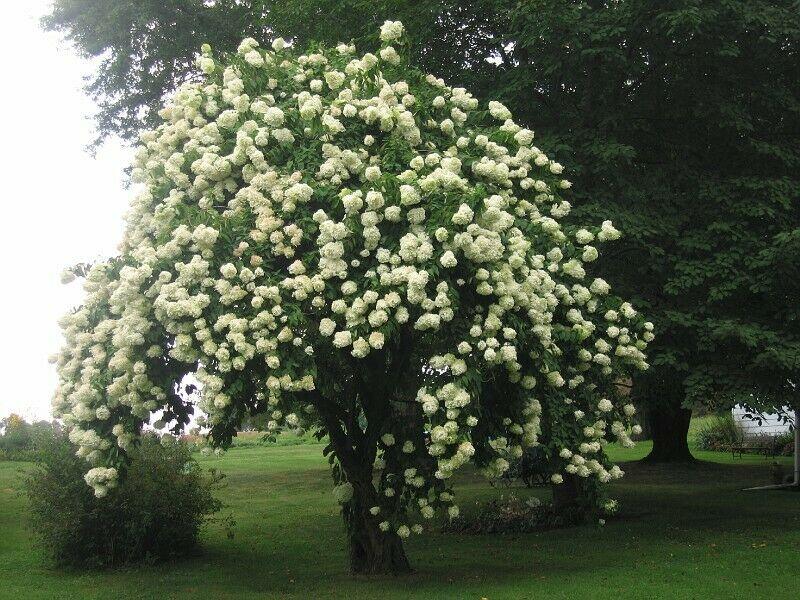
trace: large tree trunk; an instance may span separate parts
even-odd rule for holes
[[[647,417],[654,448],[644,460],[648,462],[667,463],[691,462],[695,460],[690,451],[688,445],[687,437],[692,411],[682,406],[683,399],[683,387],[679,382],[665,381],[658,386],[647,390],[650,394]]]
[[[637,441],[644,440],[652,440],[652,433],[650,423],[650,405],[646,402],[638,402],[635,404],[636,412],[636,420],[642,429],[642,433],[632,439]]]
[[[371,481],[353,482],[354,492],[352,499],[343,507],[343,514],[347,531],[351,573],[356,574],[389,574],[396,575],[410,572],[411,568],[403,547],[401,538],[392,530],[384,532],[379,529],[380,515],[372,516],[368,509],[377,504],[374,486]]]

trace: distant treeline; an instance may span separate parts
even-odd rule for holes
[[[61,431],[61,426],[58,422],[42,420],[30,423],[26,421],[17,414],[13,413],[7,417],[0,420],[0,460],[33,460],[36,456],[37,450],[45,440],[52,438],[53,433]]]

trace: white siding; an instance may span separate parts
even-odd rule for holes
[[[761,426],[757,421],[746,418],[746,410],[742,407],[738,405],[732,409],[732,414],[734,421],[740,428],[745,436],[777,435],[786,432],[790,430],[791,423],[783,423],[780,419],[777,414],[768,414],[762,415]]]

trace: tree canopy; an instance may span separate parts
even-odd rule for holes
[[[59,32],[83,56],[97,61],[96,73],[88,78],[85,90],[98,104],[96,147],[111,134],[131,141],[145,128],[154,126],[158,121],[158,112],[167,96],[172,94],[180,84],[194,78],[194,64],[200,40],[220,49],[233,50],[242,38],[248,35],[264,38],[267,33],[263,20],[256,16],[256,8],[261,2],[241,2],[237,0],[216,0],[209,2],[202,0],[124,0],[109,2],[102,0],[55,0],[48,14],[41,19],[44,29]]]
[[[100,497],[116,484],[143,424],[158,414],[157,427],[181,431],[194,407],[179,386],[188,373],[199,379],[199,405],[212,445],[227,447],[246,415],[269,413],[268,430],[314,430],[331,442],[326,449],[348,529],[353,569],[360,571],[402,570],[408,566],[400,542],[441,508],[456,516],[451,476],[467,462],[475,461],[490,479],[502,475],[527,447],[539,444],[547,454],[553,485],[581,479],[589,487],[623,476],[602,450],[611,440],[631,445],[633,408],[617,390],[618,382],[647,367],[644,352],[654,327],[597,276],[598,246],[621,235],[610,221],[584,227],[568,222],[570,185],[561,165],[533,144],[534,132],[515,123],[509,110],[496,100],[483,105],[468,92],[409,65],[408,42],[400,21],[382,24],[380,52],[356,55],[353,44],[312,45],[302,54],[276,38],[268,51],[247,37],[232,54],[215,55],[207,44],[198,60],[198,81],[184,84],[160,112],[161,125],[142,134],[132,175],[141,188],[132,203],[120,256],[85,269],[86,303],[62,320],[67,345],[57,359],[60,384],[53,407],[71,427],[70,438],[92,467],[85,478]]]
[[[400,18],[409,25],[414,62],[453,85],[467,86],[478,98],[496,97],[512,108],[519,122],[536,130],[541,140],[573,173],[578,219],[613,219],[627,233],[605,265],[610,280],[651,314],[661,334],[651,352],[654,368],[635,381],[634,393],[640,400],[658,396],[673,408],[653,414],[669,431],[677,431],[677,452],[689,456],[683,437],[689,416],[678,409],[682,402],[730,403],[738,400],[761,408],[792,402],[800,359],[798,267],[798,169],[800,12],[795,1],[729,0],[725,2],[682,0],[655,3],[640,1],[473,0],[468,2],[376,0],[298,0],[271,2],[120,3],[129,8],[112,11],[87,0],[57,0],[46,26],[63,31],[85,53],[115,57],[103,63],[91,88],[101,96],[100,132],[131,135],[142,126],[135,117],[123,128],[113,99],[132,107],[156,106],[164,93],[189,74],[197,35],[223,50],[232,49],[240,31],[272,31],[299,41],[374,40],[377,25],[387,18]],[[213,27],[203,28],[185,14],[202,15]],[[141,30],[159,31],[164,38],[144,35]],[[656,447],[666,442],[656,430]]]

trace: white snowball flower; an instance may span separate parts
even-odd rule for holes
[[[455,256],[452,251],[448,250],[440,258],[440,263],[443,267],[448,268],[452,268],[456,266],[458,262]]]
[[[331,319],[326,317],[321,320],[319,328],[321,334],[326,337],[333,335],[336,327],[336,323]]]
[[[613,409],[613,405],[608,399],[604,398],[598,402],[597,408],[602,412],[609,412]]]
[[[511,118],[511,112],[502,103],[495,101],[490,101],[488,107],[489,105],[489,111],[492,117],[499,120],[504,121]]]
[[[343,331],[335,332],[333,342],[334,346],[338,348],[342,348],[351,345],[352,341],[352,333],[348,330]]]
[[[351,483],[346,482],[333,488],[333,493],[334,497],[339,504],[344,504],[351,500],[353,496],[354,489]]]
[[[369,345],[375,349],[379,349],[383,348],[385,339],[383,333],[375,331],[369,335]]]
[[[380,38],[382,41],[389,42],[397,40],[401,38],[405,30],[403,24],[399,21],[393,21],[387,20],[380,28]]]

